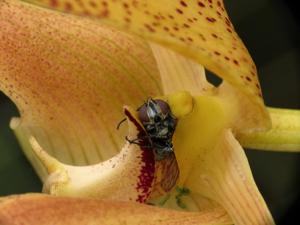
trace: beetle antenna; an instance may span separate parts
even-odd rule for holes
[[[117,126],[117,130],[119,130],[119,129],[123,122],[124,122],[128,119],[125,118],[119,122]]]

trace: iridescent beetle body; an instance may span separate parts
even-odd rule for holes
[[[146,103],[141,106],[138,110],[139,114],[139,118],[143,125],[147,133],[155,153],[155,156],[157,161],[164,159],[170,155],[170,154],[174,154],[173,149],[172,138],[177,124],[177,120],[172,114],[169,105],[165,102],[161,100],[154,100],[149,98]]]

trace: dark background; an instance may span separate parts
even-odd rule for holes
[[[299,18],[297,14],[297,1],[281,0],[225,0],[226,6],[235,27],[251,54],[258,68],[262,88],[265,101],[268,106],[288,108],[300,109],[300,45]],[[300,218],[296,214],[296,209],[300,207],[299,203],[300,195],[300,154],[269,152],[250,150],[246,151],[257,184],[265,199],[278,225],[300,224]],[[39,192],[41,189],[41,184],[38,178],[22,153],[13,134],[8,127],[11,116],[18,116],[17,108],[0,92],[0,196],[19,193],[32,192]]]

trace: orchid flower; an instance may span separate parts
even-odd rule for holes
[[[0,224],[174,224],[274,224],[272,216],[254,181],[246,156],[241,146],[258,148],[266,150],[283,150],[296,152],[300,150],[300,112],[296,110],[270,109],[264,105],[255,65],[231,23],[221,0],[182,1],[76,0],[31,0],[27,3],[16,0],[0,0],[0,88],[18,107],[21,117],[11,119],[11,125],[26,155],[44,184],[43,192],[48,194],[30,194],[0,198]],[[166,101],[178,123],[172,140],[180,177],[174,176],[173,165],[168,160],[156,161],[152,150],[141,144],[133,144],[128,141],[147,135],[136,111],[149,97]],[[224,80],[217,88],[206,81],[204,67]],[[125,117],[128,123],[117,130],[116,125]],[[31,3],[56,9],[57,11],[44,8]],[[58,11],[65,11],[76,15],[67,14]]]

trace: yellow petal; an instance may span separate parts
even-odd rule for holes
[[[249,148],[259,149],[266,150],[283,151],[290,152],[300,152],[300,111],[298,110],[268,108],[271,117],[272,125],[272,129],[264,132],[258,132],[242,133],[238,134],[237,138],[240,142],[242,146]]]
[[[180,170],[180,176],[179,185],[183,185],[191,172],[197,165],[195,164],[204,153],[213,147],[221,132],[224,128],[229,126],[227,113],[223,106],[222,102],[219,98],[210,96],[199,96],[193,98],[193,107],[191,113],[187,115],[179,120],[173,138],[174,149]],[[173,111],[174,106],[171,105]]]
[[[0,89],[15,102],[21,114],[21,119],[17,119],[11,124],[23,146],[29,146],[27,139],[33,135],[47,152],[66,163],[80,165],[92,164],[108,158],[116,154],[124,143],[126,129],[116,130],[117,123],[124,118],[122,108],[125,103],[137,108],[146,97],[160,95],[162,91],[159,74],[150,48],[147,43],[137,38],[100,24],[96,21],[63,14],[34,6],[20,1],[5,1],[0,1]]]
[[[156,44],[153,43],[150,45],[157,63],[161,76],[164,94],[169,94],[182,91],[187,91],[193,95],[203,95],[208,94],[212,91],[213,87],[206,79],[204,67],[185,57],[175,52]]]
[[[229,113],[230,117],[230,126],[235,134],[242,132],[246,133],[246,132],[250,133],[256,131],[263,131],[268,130],[271,126],[270,116],[268,112],[267,112],[265,108],[256,108],[256,110],[253,110],[251,99],[248,98],[242,93],[234,86],[225,80],[215,91],[215,95],[221,99],[222,99],[224,106]]]
[[[210,210],[218,210],[222,208],[225,212],[225,209],[212,199],[209,199],[203,196],[191,191],[191,190],[185,187],[181,187],[177,186],[175,190],[168,194],[170,195],[165,196],[162,198],[150,199],[149,201],[150,203],[161,207],[170,209],[174,209],[182,211],[196,212],[201,211],[199,212]]]
[[[149,225],[157,225],[161,224],[168,225],[187,225],[191,224],[196,225],[225,225],[232,224],[230,220],[223,210],[214,210],[197,213],[180,212],[173,210],[168,210],[136,203],[122,202],[113,202],[93,199],[71,198],[55,197],[39,194],[29,194],[25,195],[15,196],[0,199],[0,224],[10,225],[11,224],[49,225],[72,225],[70,224],[83,225],[88,224],[92,225],[101,224],[120,225],[125,224],[136,225],[140,224]]]
[[[203,195],[216,201],[224,207],[233,220],[234,224],[249,225],[257,224],[264,225],[270,225],[275,223],[253,179],[247,159],[241,147],[232,134],[230,130],[225,130],[216,144],[215,148],[209,150],[199,158],[195,167],[185,185],[198,194]]]
[[[78,0],[28,0],[37,4],[81,15],[88,15],[106,19],[106,21],[123,29],[129,30],[148,39],[164,45],[186,56],[195,60],[206,68],[227,81],[237,89],[250,104],[247,109],[257,116],[259,123],[249,123],[247,128],[252,127],[267,128],[269,125],[269,118],[261,97],[262,97],[258,80],[256,68],[247,50],[235,31],[231,23],[227,14],[222,0],[201,0],[180,1],[168,0],[155,1],[107,0]]]

